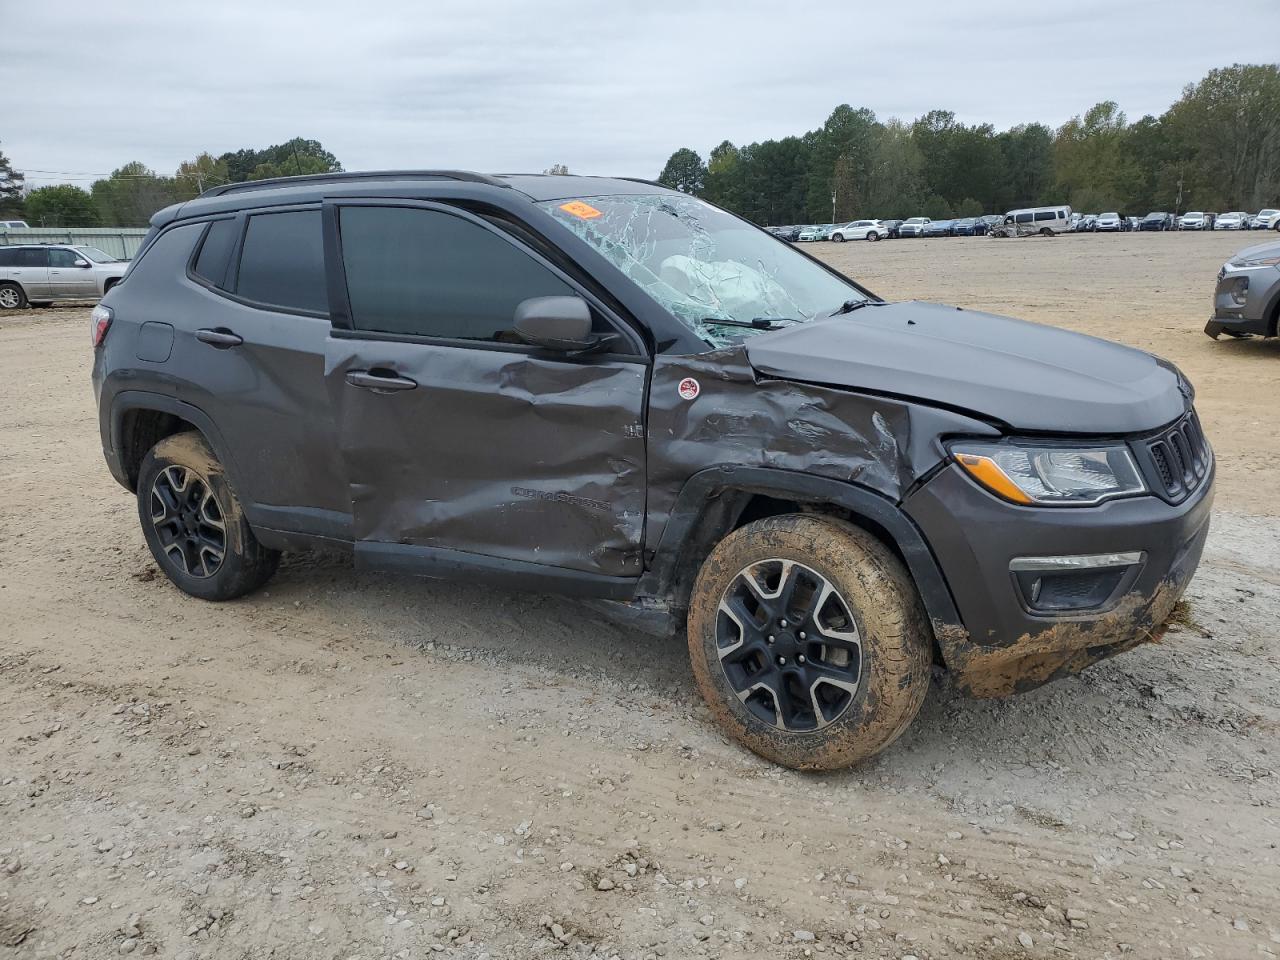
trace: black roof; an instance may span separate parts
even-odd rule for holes
[[[421,196],[424,184],[432,184],[431,193],[443,196],[476,198],[488,192],[497,203],[503,194],[509,197],[522,196],[527,201],[545,201],[578,197],[675,192],[658,184],[634,178],[539,174],[504,174],[492,175],[460,170],[391,170],[342,172],[261,180],[221,185],[206,191],[194,200],[168,207],[153,216],[152,225],[158,228],[179,218],[231,212],[245,208],[316,202],[327,197],[371,195],[413,197]]]
[[[218,197],[230,194],[267,190],[282,190],[294,187],[322,187],[328,184],[372,182],[456,181],[516,189],[536,200],[548,200],[582,196],[667,192],[667,188],[652,182],[633,178],[540,174],[505,174],[493,175],[461,170],[390,170],[386,171],[358,171],[275,178],[224,184],[205,191],[199,199]]]

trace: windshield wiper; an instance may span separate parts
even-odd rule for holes
[[[715,325],[741,327],[751,329],[770,330],[778,328],[778,322],[789,322],[779,317],[777,322],[769,318],[758,317],[748,321],[734,319],[704,318],[700,321],[707,325]]]
[[[838,308],[828,315],[832,317],[850,313],[863,307],[870,305],[880,305],[880,301],[875,301],[868,299],[861,299],[857,300],[847,300]]]

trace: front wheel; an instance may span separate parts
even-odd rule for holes
[[[833,242],[844,242],[845,238],[843,234],[833,234],[831,238]]]
[[[261,545],[249,526],[239,500],[214,453],[200,433],[191,431],[169,436],[156,444],[143,460],[136,487],[139,517],[148,546],[161,570],[179,588],[192,596],[213,601],[231,600],[260,588],[275,572],[280,554]]]
[[[764,519],[735,530],[716,546],[701,568],[692,593],[688,621],[688,641],[694,677],[718,727],[764,758],[795,769],[822,770],[844,767],[873,756],[896,740],[919,712],[930,683],[931,645],[922,605],[907,571],[887,547],[866,531],[840,520],[803,513]]]

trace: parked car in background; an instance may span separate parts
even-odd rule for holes
[[[1074,232],[1093,232],[1096,225],[1097,215],[1093,214],[1083,214],[1073,228]]]
[[[1200,231],[1208,229],[1212,229],[1204,212],[1194,211],[1190,211],[1177,218],[1177,230],[1191,230]]]
[[[480,584],[630,603],[667,637],[681,631],[693,681],[722,732],[772,761],[808,770],[847,766],[883,750],[907,728],[928,696],[935,667],[947,667],[958,690],[999,698],[1069,675],[1157,635],[1195,572],[1209,530],[1215,464],[1181,372],[1146,352],[1060,329],[927,302],[888,302],[731,214],[676,191],[632,180],[554,175],[497,177],[457,172],[329,175],[230,184],[159,212],[135,267],[91,315],[93,380],[104,460],[127,492],[157,570],[188,596],[225,602],[265,586],[285,551],[322,543],[352,552],[361,571],[445,577],[479,598]],[[89,542],[105,574],[121,578],[139,562],[114,535]],[[118,509],[96,491],[81,491],[85,510]],[[57,463],[25,467],[56,484]],[[670,658],[669,640],[642,655]]]
[[[30,229],[29,225],[26,221],[20,220],[0,220],[0,231],[10,229]]]
[[[812,242],[821,239],[820,235],[821,231],[820,227],[816,225],[807,225],[800,228],[797,240],[801,242]]]
[[[975,235],[975,226],[977,222],[976,218],[969,217],[956,219],[952,224],[951,231],[951,236],[971,236]]]
[[[1127,216],[1125,219],[1128,225],[1128,229],[1132,231],[1139,231],[1141,224],[1141,218],[1134,216]]]
[[[1254,230],[1263,229],[1276,229],[1280,230],[1280,210],[1274,209],[1263,209],[1258,213],[1251,217],[1249,223],[1249,228]]]
[[[1096,220],[1094,228],[1096,232],[1121,232],[1124,228],[1124,220],[1117,212],[1106,212],[1099,215]]]
[[[1166,231],[1172,229],[1173,223],[1173,218],[1171,214],[1163,212],[1151,212],[1142,219],[1139,228],[1142,231]]]
[[[1000,223],[1002,219],[1000,215],[991,214],[993,215],[985,215],[975,220],[975,235],[987,235],[992,227]]]
[[[879,221],[885,230],[885,237],[889,239],[894,239],[899,238],[899,229],[903,221],[900,219],[889,219]]]
[[[1253,335],[1272,337],[1277,336],[1277,325],[1280,320],[1280,241],[1271,241],[1243,249],[1224,264],[1219,272],[1214,297],[1214,312],[1204,331],[1216,340],[1222,332],[1237,338]]]
[[[990,229],[989,234],[994,237],[1031,236],[1035,235],[1048,236],[1070,231],[1074,217],[1071,207],[1066,205],[1046,207],[1027,208],[1010,211],[1006,214],[1000,224]]]
[[[899,227],[899,236],[902,238],[923,236],[924,227],[930,223],[930,218],[924,217],[912,217],[902,222]]]
[[[1246,212],[1236,211],[1221,214],[1216,218],[1213,229],[1218,230],[1248,230],[1248,224],[1249,216]]]
[[[887,230],[879,220],[856,220],[838,227],[831,232],[830,239],[835,242],[843,242],[847,240],[861,240],[878,241],[887,235]]]
[[[30,305],[42,306],[55,301],[100,298],[121,280],[129,265],[127,261],[119,260],[94,247],[77,245],[16,245],[0,247],[0,310],[18,309]]]
[[[929,237],[941,237],[950,236],[952,227],[954,221],[949,219],[944,220],[932,220],[925,224],[920,236]]]

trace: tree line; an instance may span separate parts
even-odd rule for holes
[[[284,176],[342,171],[337,158],[314,139],[295,138],[284,143],[260,149],[248,148],[227,152],[216,157],[206,152],[180,164],[171,176],[159,174],[139,161],[127,163],[92,183],[88,190],[71,184],[57,184],[25,191],[25,176],[0,152],[0,219],[22,219],[34,226],[61,227],[146,227],[154,212],[172,203],[193,199],[205,190],[222,184]]]
[[[903,218],[920,215],[937,219],[1004,212],[1017,207],[1065,203],[1080,211],[1143,213],[1150,210],[1257,210],[1280,202],[1280,64],[1238,65],[1212,70],[1201,80],[1185,87],[1180,98],[1159,116],[1146,115],[1132,124],[1114,101],[1101,102],[1055,129],[1034,121],[998,131],[990,124],[964,124],[947,110],[932,110],[908,123],[894,117],[881,121],[869,108],[836,107],[821,128],[799,135],[738,146],[725,139],[705,159],[687,146],[674,151],[658,178],[660,183],[704,198],[764,225],[843,221],[860,217]]]

